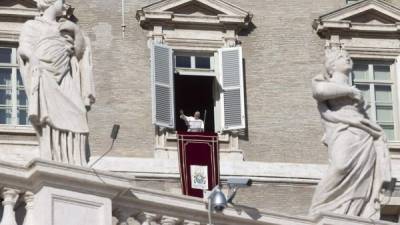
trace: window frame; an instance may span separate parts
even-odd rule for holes
[[[221,101],[222,89],[218,88],[219,84],[219,72],[218,67],[219,69],[218,62],[219,64],[218,55],[218,49],[213,51],[197,51],[193,50],[191,51],[187,49],[185,51],[181,51],[177,49],[172,48],[173,52],[173,70],[174,72],[184,76],[209,76],[214,77],[213,87],[209,87],[213,89],[214,107],[214,132],[218,133],[222,132],[222,125],[220,124],[223,119],[223,113],[221,109]],[[191,56],[191,68],[176,67],[176,56]],[[195,57],[210,57],[210,69],[195,68]]]
[[[3,69],[11,69],[11,83],[8,87],[8,85],[0,85],[1,89],[3,90],[11,89],[11,104],[9,105],[0,105],[0,108],[7,108],[11,107],[11,121],[10,123],[0,124],[3,125],[26,126],[29,126],[29,122],[28,124],[20,124],[19,122],[18,111],[21,107],[22,108],[26,110],[28,109],[28,105],[20,105],[18,101],[18,92],[21,90],[25,90],[24,85],[19,85],[18,80],[18,74],[19,66],[17,62],[17,47],[13,46],[4,46],[0,44],[0,49],[2,48],[7,49],[11,49],[11,62],[9,63],[0,63],[0,68]]]
[[[179,75],[198,76],[216,76],[216,63],[215,56],[216,52],[208,51],[201,52],[195,51],[181,51],[173,49],[173,63],[174,71],[175,73],[179,73]],[[195,64],[196,62],[196,57],[209,57],[210,59],[210,67],[209,69],[205,68],[196,68]],[[177,67],[176,64],[176,57],[178,56],[186,56],[190,57],[190,62],[191,66],[190,68],[182,67]]]
[[[359,64],[368,65],[367,76],[368,76],[366,80],[354,80],[354,76],[353,71],[350,75],[350,84],[355,86],[356,85],[368,85],[370,94],[371,119],[376,122],[381,126],[381,125],[377,119],[377,109],[375,87],[380,85],[383,86],[389,86],[391,89],[393,121],[393,133],[394,139],[388,139],[388,142],[394,143],[400,141],[400,121],[399,112],[400,100],[398,91],[399,87],[399,80],[396,75],[400,72],[396,70],[396,64],[398,63],[395,59],[387,58],[372,58],[352,57],[353,63],[356,64],[356,62],[362,62]],[[374,79],[374,66],[383,66],[389,66],[390,81],[380,81]]]
[[[15,18],[21,23],[17,25],[8,29],[7,28],[0,31],[0,46],[3,47],[18,48],[18,40],[21,30],[23,23],[24,22],[30,19],[34,19],[35,16],[39,15],[39,12],[33,2],[32,5],[26,8],[16,8],[11,14],[7,11],[8,7],[5,7],[3,11],[1,9],[0,15],[2,15],[4,10],[7,10],[6,14],[10,17]],[[25,136],[27,135],[32,136],[36,134],[34,128],[29,124],[25,125],[9,124],[0,124],[0,134],[9,134]],[[26,141],[15,140],[11,141],[15,144],[25,144]],[[18,63],[16,61],[16,67],[18,67]]]
[[[167,45],[157,43],[153,43],[150,49],[151,49],[152,99],[153,123],[154,125],[172,130],[176,130],[175,123],[172,127],[172,123],[160,122],[155,119],[159,113],[156,112],[157,106],[155,100],[156,96],[155,91],[155,69],[156,65],[155,58],[155,47],[169,48],[172,51],[171,56],[172,63],[170,65],[173,67],[169,70],[172,70],[174,74],[179,73],[179,75],[208,76],[214,77],[214,85],[212,86],[214,99],[214,132],[219,133],[228,132],[234,130],[241,130],[246,128],[245,118],[244,93],[244,76],[242,54],[242,46],[230,47],[225,47],[219,48],[214,51],[199,51],[187,49],[183,51]],[[222,52],[236,51],[239,58],[238,72],[240,83],[239,87],[229,87],[231,86],[224,87],[223,78],[225,76],[221,65],[222,61]],[[226,109],[224,107],[225,92],[237,90],[235,89],[240,89],[240,118],[241,124],[235,125],[226,124],[226,115],[226,110],[230,110],[230,108]],[[210,68],[213,68],[212,73],[201,73],[205,70],[193,68],[194,61],[191,60],[191,68],[187,68],[190,73],[184,73],[176,67],[176,55],[184,55],[191,56],[191,58],[198,56],[206,56],[210,57]],[[175,94],[175,84],[172,80],[171,86],[174,94]],[[168,119],[171,121],[177,120],[175,113],[171,113],[176,117]],[[236,110],[233,114],[229,114],[231,117],[227,117],[229,120],[237,112]],[[172,108],[175,108],[175,102],[172,102]],[[228,100],[233,100],[228,97],[232,95],[227,95]],[[170,111],[175,111],[171,109]]]

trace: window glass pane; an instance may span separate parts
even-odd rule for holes
[[[187,68],[191,68],[191,57],[189,56],[176,56],[176,67]]]
[[[392,101],[391,87],[390,86],[376,85],[375,86],[375,98],[376,102],[385,103],[391,103]]]
[[[0,104],[3,105],[12,105],[12,99],[11,101],[12,94],[12,90],[10,89],[0,89]]]
[[[12,115],[11,110],[12,112],[11,108],[0,108],[0,124],[11,124],[11,117]]]
[[[12,49],[10,48],[0,48],[0,63],[11,63],[11,61]]]
[[[356,87],[361,91],[365,102],[371,102],[370,95],[370,86],[368,85],[364,85],[356,84]]]
[[[393,110],[391,106],[376,106],[376,112],[377,118],[375,119],[379,122],[393,122]]]
[[[374,65],[374,79],[377,80],[391,80],[390,75],[390,66],[388,65]]]
[[[11,79],[12,69],[10,68],[0,68],[0,85],[7,85],[7,86],[11,85]]]
[[[368,65],[366,64],[354,64],[353,69],[353,79],[356,80],[368,80]]]
[[[18,90],[17,99],[17,103],[20,107],[21,106],[27,105],[27,97],[25,91],[26,90]]]
[[[195,60],[196,68],[210,69],[211,68],[210,61],[210,57],[195,57]]]
[[[21,125],[27,125],[28,123],[28,118],[27,109],[25,108],[19,108],[18,111],[18,124]]]
[[[389,139],[387,140],[393,140],[395,139],[394,130],[394,126],[392,125],[381,125],[381,126],[383,129],[385,133],[387,138]]]

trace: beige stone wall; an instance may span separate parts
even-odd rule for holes
[[[110,143],[110,134],[113,123],[121,124],[121,129],[112,154],[123,156],[152,157],[154,146],[154,129],[151,123],[151,108],[149,50],[146,46],[146,34],[137,23],[135,16],[137,9],[150,3],[149,1],[127,1],[126,20],[127,27],[125,39],[122,39],[121,30],[121,16],[120,1],[98,0],[82,1],[74,0],[68,2],[77,8],[76,14],[80,20],[81,26],[88,34],[92,41],[95,79],[97,95],[97,101],[89,115],[91,134],[90,140],[92,155],[98,155],[107,150]]]
[[[257,215],[257,212],[271,212],[282,213],[290,215],[307,215],[311,202],[312,195],[313,195],[315,186],[307,184],[279,183],[259,183],[255,182],[251,188],[243,188],[238,191],[236,196],[233,201],[237,210],[242,210],[243,213],[252,214],[253,216]],[[177,180],[172,179],[168,181],[162,180],[147,181],[135,180],[135,186],[157,190],[162,190],[178,194],[181,194],[180,185]],[[227,187],[224,185],[223,192],[227,191]]]
[[[322,70],[322,60],[324,43],[313,31],[311,25],[312,20],[322,14],[344,6],[345,0],[328,0],[318,1],[312,0],[290,1],[254,0],[249,1],[231,0],[231,2],[254,14],[254,29],[241,35],[245,60],[248,133],[240,139],[240,147],[244,152],[246,160],[272,162],[321,163],[326,162],[326,152],[320,141],[322,132],[316,107],[310,91],[310,78]],[[76,7],[76,13],[84,30],[88,33],[93,43],[93,51],[98,100],[90,114],[91,140],[92,152],[96,155],[105,151],[110,142],[109,137],[110,130],[113,123],[121,123],[120,135],[113,154],[123,156],[148,157],[153,156],[154,142],[154,129],[151,123],[151,105],[149,51],[146,45],[146,32],[141,29],[135,18],[136,10],[152,2],[127,0],[126,19],[127,27],[125,39],[121,37],[121,13],[119,1],[100,0],[82,1],[73,0],[69,2]]]

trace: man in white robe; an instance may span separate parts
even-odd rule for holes
[[[187,132],[204,132],[204,124],[203,120],[200,119],[200,112],[198,111],[195,112],[193,117],[184,115],[184,114],[183,110],[180,110],[180,118],[185,121],[186,124],[188,128]]]

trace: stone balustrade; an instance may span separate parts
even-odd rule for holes
[[[3,200],[2,205],[1,211],[3,212],[2,215],[0,225],[34,225],[33,220],[32,220],[34,216],[33,211],[33,204],[34,196],[32,192],[26,191],[28,192],[23,192],[20,190],[12,188],[5,187],[1,189],[1,195]],[[21,205],[23,209],[21,211]],[[19,212],[18,214],[15,212]],[[16,206],[19,205],[19,207]]]
[[[85,225],[89,224],[102,225],[203,225],[208,224],[208,211],[202,199],[195,198],[136,187],[132,184],[135,178],[116,175],[112,173],[40,160],[37,160],[26,166],[21,166],[0,162],[0,191],[2,202],[2,208],[0,208],[0,225]],[[269,212],[260,212],[256,209],[247,208],[245,209],[228,207],[221,213],[212,213],[213,224],[220,225],[329,225],[387,225],[392,223],[332,214],[326,214],[313,218],[280,214]]]

